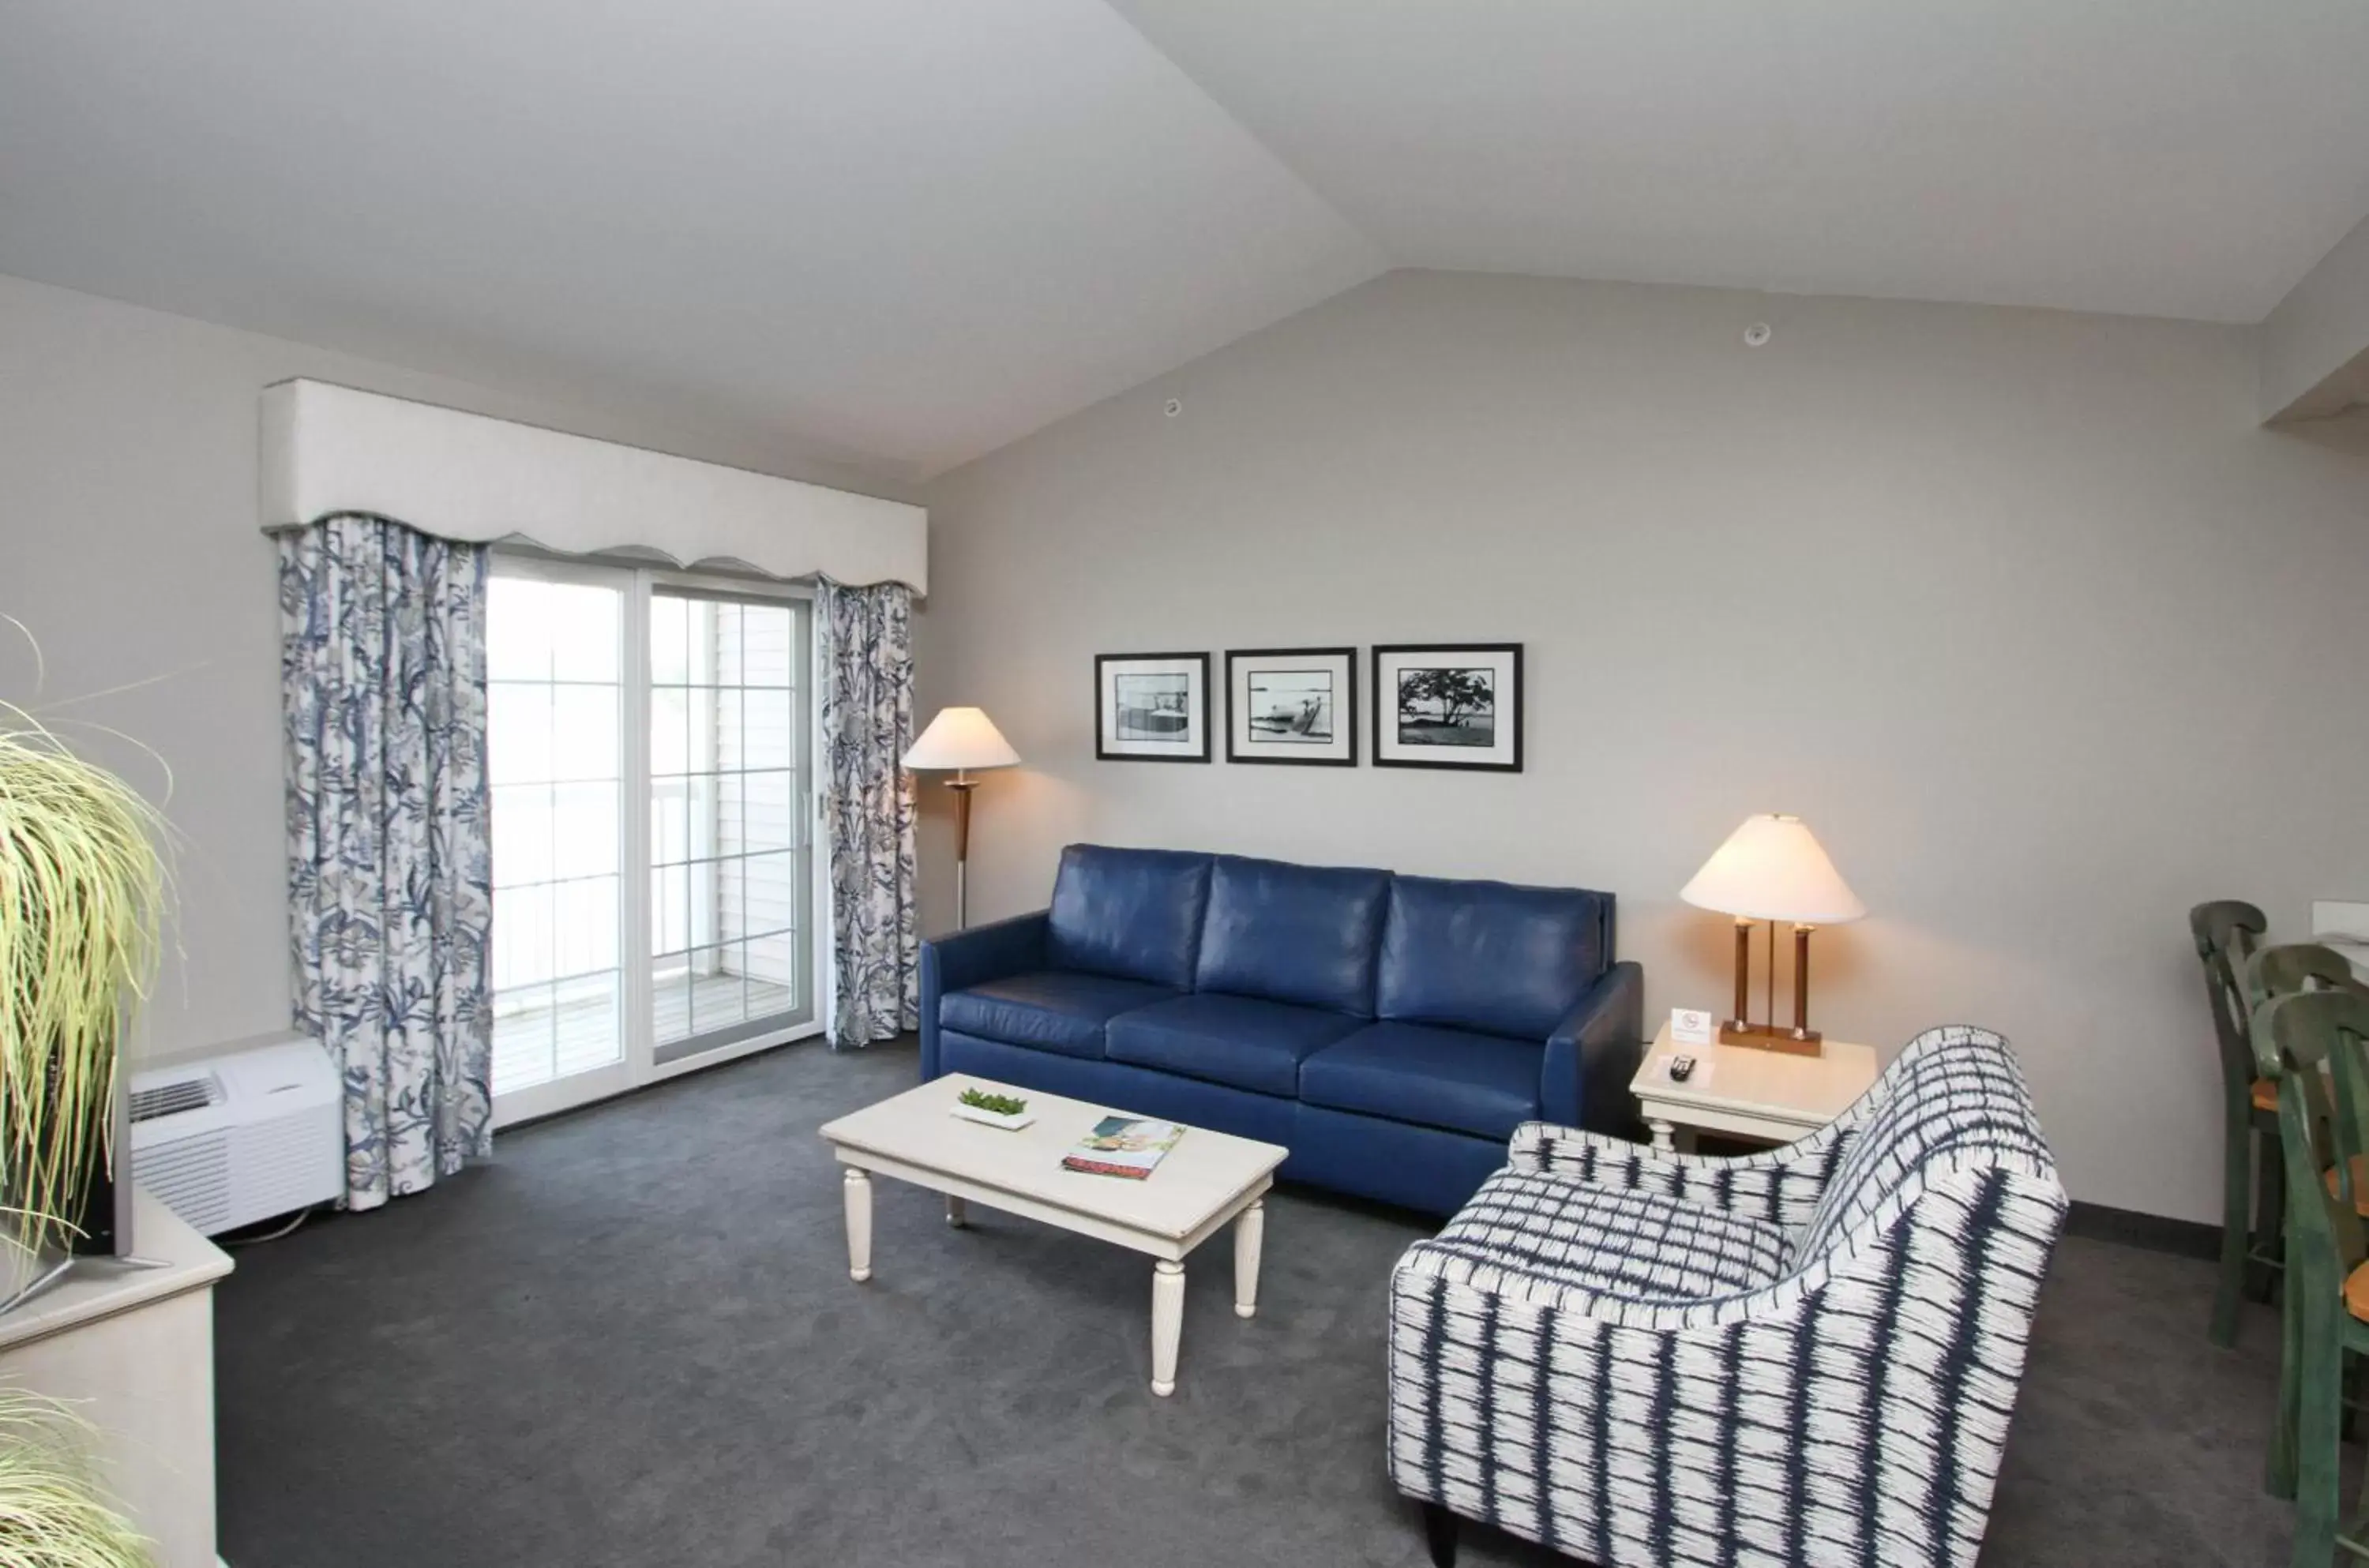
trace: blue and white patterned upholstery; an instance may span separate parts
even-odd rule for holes
[[[1609,1568],[1803,1564],[1894,1568],[1972,1564],[1984,1533],[2041,1281],[2067,1204],[2012,1055],[1996,1034],[1956,1026],[1920,1035],[1856,1105],[1815,1136],[1740,1161],[1668,1154],[1581,1131],[1528,1123],[1514,1135],[1511,1167],[1492,1178],[1441,1237],[1412,1247],[1392,1274],[1389,1468],[1401,1492]]]
[[[1773,1280],[1787,1265],[1788,1236],[1774,1226],[1712,1208],[1683,1205],[1638,1192],[1583,1185],[1560,1176],[1507,1170],[1491,1178],[1428,1247],[1478,1265],[1600,1294],[1642,1300],[1683,1301],[1745,1289]]]

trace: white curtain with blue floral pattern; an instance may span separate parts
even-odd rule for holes
[[[291,912],[297,1026],[318,1035],[342,1067],[348,1207],[363,1210],[424,1188],[491,1150],[489,944],[492,903],[486,743],[485,624],[486,552],[483,546],[432,538],[385,518],[344,513],[279,536]]]
[[[918,1026],[919,999],[914,797],[900,760],[912,740],[913,689],[910,588],[893,583],[853,589],[823,578],[818,584],[818,607],[824,645],[819,720],[826,750],[825,810],[835,993],[828,1035],[834,1047],[859,1047]]]

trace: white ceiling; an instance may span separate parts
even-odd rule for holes
[[[1382,257],[1100,0],[0,0],[0,271],[468,378],[654,395],[801,439],[899,475],[929,472],[991,448],[1378,273]]]
[[[412,0],[375,6],[252,0],[0,0],[0,270],[496,384],[562,385],[768,429],[897,478],[933,474],[1395,266],[1443,267],[2256,320],[2369,209],[2369,5],[2344,0]]]
[[[2369,6],[2354,0],[1111,0],[1178,64],[1402,265],[2025,305],[2253,323],[2369,211]]]

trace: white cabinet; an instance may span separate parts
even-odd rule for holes
[[[153,1268],[80,1267],[63,1283],[0,1318],[0,1379],[75,1403],[81,1415],[97,1428],[104,1479],[139,1529],[157,1543],[157,1568],[216,1568],[212,1290],[233,1267],[230,1258],[143,1191],[136,1198],[132,1238],[137,1253],[164,1265]]]

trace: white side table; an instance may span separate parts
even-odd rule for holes
[[[135,1251],[163,1266],[117,1271],[99,1265],[78,1270],[52,1289],[0,1318],[0,1379],[72,1402],[98,1433],[96,1454],[102,1475],[131,1522],[152,1540],[157,1568],[217,1568],[212,1291],[232,1269],[232,1260],[143,1189],[136,1194],[132,1237]]]
[[[1680,1127],[1783,1144],[1816,1129],[1848,1108],[1871,1085],[1879,1071],[1878,1055],[1872,1047],[1826,1039],[1817,1058],[1740,1046],[1673,1046],[1665,1020],[1631,1082],[1657,1150],[1674,1150]],[[1673,1082],[1668,1076],[1669,1062],[1680,1056],[1693,1056],[1697,1065],[1686,1082]]]

